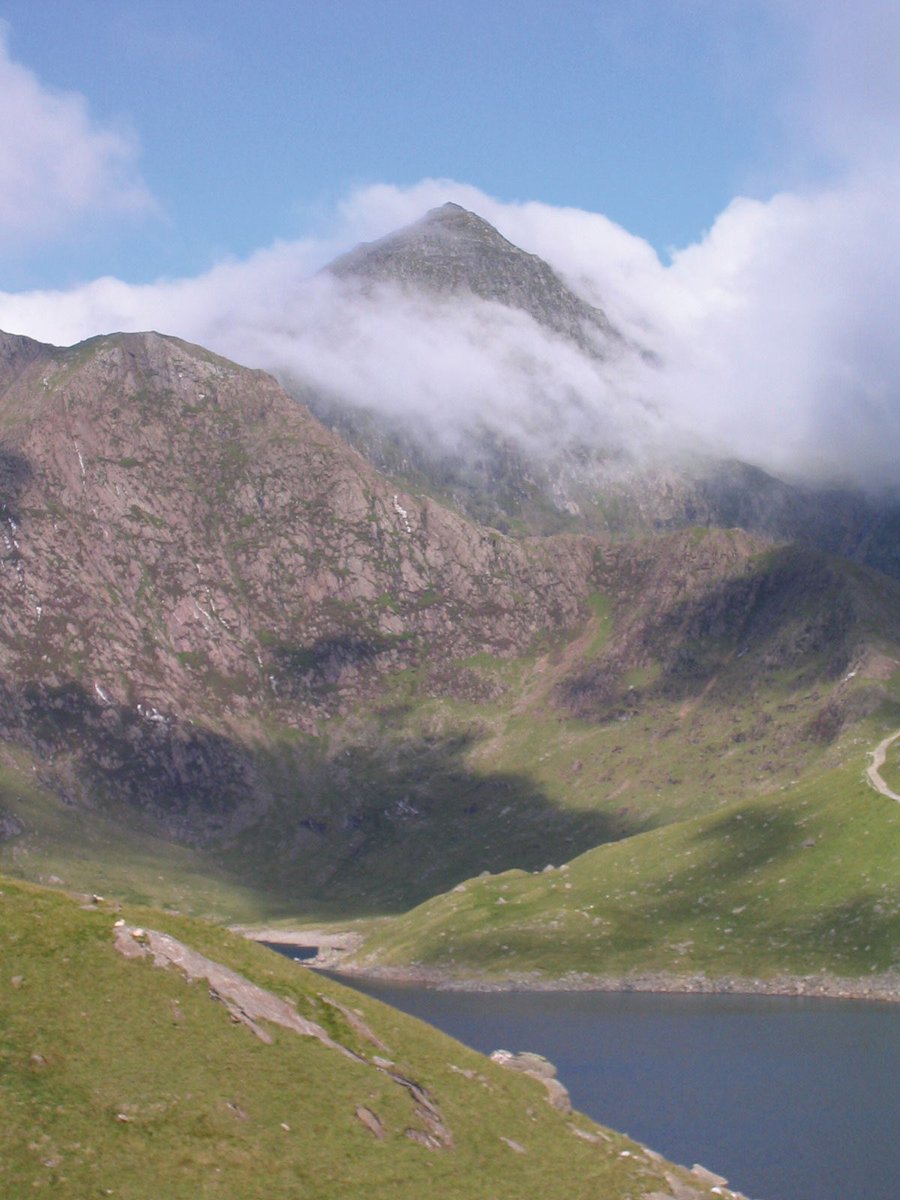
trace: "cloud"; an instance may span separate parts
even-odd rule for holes
[[[194,278],[134,286],[106,278],[71,291],[0,295],[0,327],[64,344],[113,329],[157,328],[207,345],[230,357],[390,414],[411,428],[461,444],[473,425],[487,425],[531,447],[557,448],[574,436],[601,445],[695,448],[742,459],[787,478],[853,483],[869,489],[896,488],[900,417],[900,347],[894,314],[900,285],[900,100],[895,76],[880,50],[898,33],[895,6],[872,0],[842,22],[839,0],[779,0],[778,6],[802,32],[806,54],[792,114],[803,112],[803,146],[816,142],[829,159],[799,185],[764,199],[740,197],[731,202],[701,239],[662,262],[650,245],[599,214],[533,202],[505,203],[466,183],[434,178],[406,187],[380,184],[356,190],[337,205],[327,237],[280,243]],[[412,221],[449,199],[481,214],[514,243],[544,258],[587,300],[602,307],[629,339],[656,352],[655,363],[629,353],[600,365],[519,313],[480,301],[416,301],[389,287],[370,296],[315,273],[327,260],[361,240],[371,240]]]
[[[388,284],[362,292],[351,283],[320,276],[295,294],[294,306],[241,330],[243,359],[267,364],[284,378],[363,408],[383,412],[425,442],[438,437],[444,445],[459,451],[480,428],[502,435],[537,455],[561,450],[575,439],[610,448],[635,448],[652,425],[652,417],[630,394],[627,354],[612,363],[589,358],[573,344],[540,326],[526,313],[481,299],[414,295]]]
[[[5,29],[0,24],[0,107],[3,113],[3,131],[0,137],[0,241],[10,246],[59,234],[87,215],[147,212],[155,206],[152,198],[136,168],[137,147],[134,139],[123,130],[99,124],[91,115],[82,95],[48,89],[33,73],[10,57]]]
[[[897,444],[900,437],[900,353],[892,314],[900,276],[899,183],[880,174],[810,195],[782,194],[765,203],[743,200],[732,202],[703,241],[677,255],[670,270],[667,368],[658,382],[681,428],[701,428],[716,447],[783,475],[859,484],[871,488],[896,485]]]
[[[202,276],[135,287],[107,278],[68,292],[0,295],[0,327],[65,344],[110,329],[155,328],[193,340],[247,363],[390,414],[423,432],[458,439],[478,421],[533,447],[554,448],[579,435],[599,444],[688,446],[744,459],[783,476],[880,486],[895,483],[900,416],[900,361],[893,314],[900,268],[899,182],[884,168],[808,194],[782,193],[767,201],[735,199],[702,240],[662,264],[651,247],[600,215],[534,203],[505,205],[467,185],[428,180],[407,189],[380,185],[345,198],[331,239],[278,244],[245,260],[221,264]],[[449,197],[481,213],[513,242],[545,258],[588,300],[600,303],[628,337],[656,352],[660,365],[650,365],[630,354],[600,365],[519,313],[480,301],[414,301],[391,287],[369,295],[314,272],[322,262],[361,236],[371,238],[402,224]]]

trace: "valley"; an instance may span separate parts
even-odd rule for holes
[[[898,8],[885,3],[451,4],[3,3],[0,16],[0,765],[0,1200],[896,1200],[900,963],[900,355],[895,316],[900,267]]]
[[[439,502],[444,485],[402,489],[267,377],[171,337],[122,333],[63,350],[4,334],[2,345],[3,522],[0,729],[3,738],[0,867],[19,877],[245,925],[373,922],[359,963],[554,979],[631,973],[880,976],[897,968],[896,815],[864,785],[868,751],[895,729],[900,713],[900,583],[868,565],[832,556],[833,535],[774,541],[759,508],[748,528],[660,516],[654,473],[628,467],[647,504],[640,522],[602,526],[547,492],[569,532],[501,532]],[[523,255],[477,217],[452,205],[335,265],[333,275],[371,305],[387,285],[457,303],[504,304],[601,362],[638,352],[534,256]],[[843,531],[862,530],[843,503],[823,508]],[[807,502],[782,490],[778,511],[800,513]],[[602,470],[590,485],[599,501],[616,490]],[[896,768],[886,745],[885,787]],[[508,470],[525,471],[512,450]]]
[[[731,1194],[715,1175],[677,1168],[628,1139],[551,1108],[534,1087],[467,1050],[230,932],[328,944],[317,961],[354,976],[471,989],[783,992],[897,1001],[900,915],[897,726],[900,721],[900,585],[850,500],[831,509],[854,561],[832,555],[837,531],[785,541],[762,519],[722,526],[696,508],[688,475],[674,489],[631,464],[626,503],[602,462],[578,477],[598,503],[585,508],[492,435],[458,460],[423,457],[372,422],[310,395],[332,429],[273,379],[174,338],[148,333],[106,335],[66,349],[0,335],[0,937],[12,982],[0,989],[4,1185],[15,1193],[48,1183],[72,1196],[99,1187],[142,1198],[148,1162],[167,1196],[196,1196],[200,1180],[221,1177],[235,1195],[415,1195],[425,1186],[463,1197],[485,1173],[496,1196],[576,1194],[697,1199]],[[503,268],[479,274],[479,220],[438,210],[415,235],[351,257],[337,273],[359,275],[369,304],[384,269],[416,288],[423,245],[433,281],[447,275],[434,233],[460,268],[449,296],[472,285],[481,302],[519,304],[597,361],[629,353],[603,314],[569,301],[562,281],[513,247],[488,239]]]

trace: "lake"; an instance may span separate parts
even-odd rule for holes
[[[897,1005],[802,998],[599,993],[445,992],[352,979],[351,986],[422,1019],[478,1050],[532,1050],[553,1060],[576,1108],[687,1166],[697,1162],[728,1177],[732,1187],[760,1200],[897,1200],[900,1195],[900,1104],[900,1009]]]

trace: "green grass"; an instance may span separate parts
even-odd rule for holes
[[[611,598],[599,592],[594,592],[588,598],[589,607],[596,629],[585,651],[585,659],[588,661],[598,656],[606,646],[613,630],[613,604]]]
[[[900,969],[900,807],[869,789],[855,768],[847,766],[772,795],[739,802],[719,811],[589,851],[562,868],[533,875],[515,871],[473,881],[379,927],[361,951],[361,961],[388,965],[425,964],[455,971],[500,974],[537,971],[553,979],[574,972],[613,975],[644,971],[750,976],[826,971],[848,978]]]
[[[273,1044],[267,1045],[210,998],[206,983],[189,984],[177,970],[125,959],[113,949],[114,911],[102,905],[85,910],[66,897],[0,878],[0,1194],[9,1200],[47,1194],[73,1200],[112,1195],[122,1200],[188,1200],[218,1196],[232,1200],[343,1200],[347,1197],[494,1197],[504,1200],[540,1195],[548,1200],[634,1197],[664,1186],[664,1163],[649,1159],[628,1139],[599,1129],[582,1116],[565,1117],[548,1106],[540,1083],[497,1066],[419,1022],[320,977],[225,931],[157,912],[124,909],[123,916],[146,927],[160,929],[289,1001],[365,1061],[353,1060],[315,1040],[272,1026]],[[396,1072],[426,1088],[455,1139],[453,1149],[428,1149],[410,1140],[404,1131],[423,1127],[409,1093],[371,1062],[375,1054],[391,1060]],[[354,1029],[339,1006],[355,1010],[384,1045],[379,1050]],[[377,1141],[355,1115],[361,1105],[376,1113],[386,1132]],[[503,1138],[519,1143],[526,1153],[512,1151]],[[573,1135],[572,1126],[592,1136],[592,1142]]]
[[[885,762],[880,772],[882,778],[887,786],[896,793],[900,795],[900,738],[888,747]]]

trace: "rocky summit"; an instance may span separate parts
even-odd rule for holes
[[[592,365],[607,359],[606,373],[592,376],[587,392],[560,404],[554,370],[509,384],[529,390],[521,402],[538,432],[538,445],[486,411],[456,419],[451,439],[423,436],[413,423],[401,420],[374,397],[366,404],[306,387],[302,378],[284,378],[287,385],[377,466],[406,486],[423,489],[474,518],[499,529],[533,532],[587,531],[629,536],[694,525],[740,527],[777,539],[795,541],[868,564],[900,577],[900,508],[896,494],[874,498],[855,488],[779,479],[751,464],[702,454],[686,444],[655,443],[652,416],[633,387],[617,394],[635,363],[659,357],[656,345],[631,345],[602,310],[588,303],[543,260],[516,247],[481,217],[449,202],[407,227],[337,258],[325,271],[356,288],[369,304],[378,288],[398,287],[407,298],[442,299],[431,317],[434,343],[475,298],[534,321],[536,330],[560,337]],[[504,352],[500,333],[497,354]]]
[[[366,243],[333,261],[325,270],[336,277],[370,286],[393,282],[411,291],[426,290],[439,295],[472,296],[527,313],[539,326],[567,338],[592,354],[602,355],[622,340],[605,313],[576,296],[545,261],[516,247],[481,217],[453,203],[445,203],[411,225],[373,243]]]

